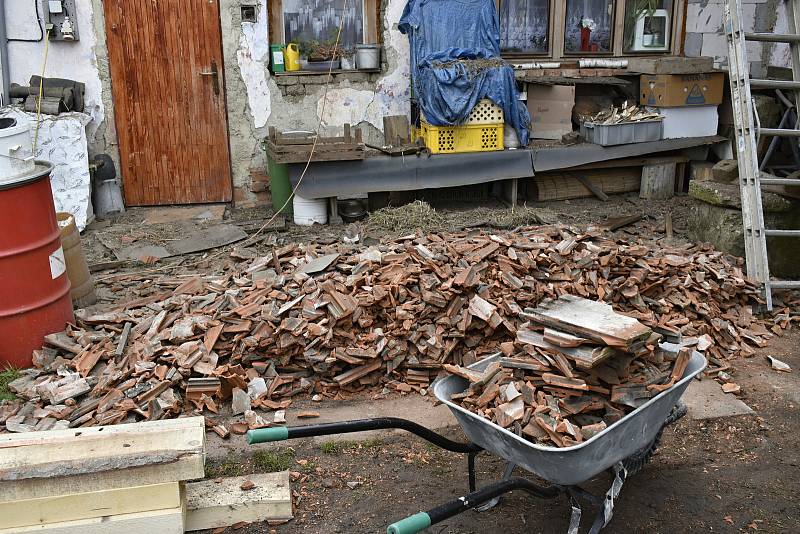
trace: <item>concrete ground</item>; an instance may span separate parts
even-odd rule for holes
[[[692,384],[685,397],[690,414],[665,431],[660,448],[642,472],[626,481],[606,532],[800,532],[800,438],[796,430],[800,425],[800,334],[797,329],[773,341],[753,357],[731,362],[733,380],[743,388],[738,396],[725,394],[711,377]],[[250,447],[240,434],[223,441],[209,432],[207,470],[208,478],[290,470],[296,518],[284,525],[251,524],[238,532],[294,534],[324,532],[353,534],[385,531],[388,523],[459,497],[467,490],[465,456],[446,452],[400,430],[312,438]],[[408,418],[456,440],[465,439],[447,408],[419,395],[382,397],[373,393],[346,401],[314,403],[310,400],[296,400],[286,414],[290,425],[337,421],[369,417],[390,416]],[[469,511],[427,529],[436,534],[566,532],[571,511],[567,499],[543,500],[518,492],[505,496],[500,505],[484,513]],[[644,213],[645,220],[620,232],[634,234],[647,233],[663,238],[664,214],[672,212],[677,242],[685,238],[689,199],[682,197],[660,202],[641,201],[634,195],[619,195],[604,203],[589,199],[535,206],[542,219],[581,225],[632,213]],[[92,265],[116,260],[109,244],[163,244],[188,231],[171,223],[145,222],[151,211],[133,210],[114,221],[99,221],[81,237]],[[341,226],[304,229],[290,225],[284,232],[268,232],[265,241],[252,246],[259,251],[288,242],[338,241],[347,230]],[[481,454],[478,460],[478,486],[498,479],[505,463],[495,455]],[[160,273],[184,268],[188,257],[198,272],[213,272],[215,263],[201,264],[190,256],[162,260],[155,265]],[[223,217],[252,233],[268,214],[254,211]],[[115,273],[153,268],[134,262],[95,274],[100,281],[112,279]],[[793,373],[773,371],[765,358],[769,353],[792,365]],[[604,473],[586,484],[589,490],[603,494],[611,480]],[[102,307],[123,297],[105,283],[99,292]],[[211,220],[200,223],[194,218],[184,222],[190,228],[221,222],[223,216],[211,213]],[[477,220],[467,212],[454,214],[465,225],[479,223],[487,217],[486,211]],[[585,506],[581,532],[586,532],[596,509]],[[318,411],[320,417],[299,421],[295,416],[302,410]],[[240,420],[227,416],[223,423]],[[533,476],[517,469],[518,476]]]
[[[652,462],[625,483],[607,531],[627,533],[692,532],[800,532],[800,438],[796,430],[800,422],[800,335],[795,331],[780,338],[751,358],[735,361],[731,377],[743,389],[738,396],[721,393],[720,385],[710,377],[693,383],[684,398],[690,410],[687,416],[666,430]],[[385,531],[387,524],[458,497],[467,491],[465,456],[442,450],[402,431],[384,431],[297,440],[248,447],[243,436],[232,436],[227,442],[209,435],[208,476],[234,475],[278,469],[290,469],[295,500],[295,520],[282,525],[251,524],[240,531],[248,533],[270,532],[296,534],[312,532],[361,533]],[[504,497],[499,506],[482,513],[468,511],[426,530],[435,534],[530,533],[566,532],[570,511],[567,499],[542,500],[517,491]],[[384,399],[374,398],[343,402],[299,403],[289,411],[290,425],[380,416],[406,417],[456,440],[465,439],[449,412],[429,399],[417,395]],[[505,465],[499,457],[483,454],[478,457],[478,486],[499,478]],[[612,479],[603,473],[584,486],[593,492],[603,494]],[[790,374],[771,369],[765,355],[774,355],[794,368]],[[299,421],[290,419],[302,407],[320,412],[319,419]],[[597,509],[585,505],[581,533],[587,531]],[[531,474],[517,469],[514,475],[534,478]]]

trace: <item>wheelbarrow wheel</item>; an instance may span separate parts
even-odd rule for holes
[[[687,412],[687,408],[683,402],[679,402],[671,411],[669,416],[651,443],[622,461],[623,466],[626,470],[628,476],[636,474],[650,461],[658,446],[664,430],[668,425],[673,423],[684,416]]]

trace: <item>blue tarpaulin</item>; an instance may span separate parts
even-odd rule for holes
[[[514,127],[523,146],[528,144],[530,117],[526,107],[518,100],[513,68],[500,60],[499,37],[499,22],[494,0],[409,0],[399,23],[399,30],[409,36],[411,48],[411,71],[415,96],[427,122],[434,125],[451,125],[463,123],[479,100],[488,98],[503,109],[506,122]]]

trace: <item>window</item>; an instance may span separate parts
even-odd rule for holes
[[[671,20],[673,12],[673,0],[628,0],[625,7],[624,44],[624,53],[661,52],[669,51],[671,39]]]
[[[674,53],[683,39],[684,9],[688,0],[495,0],[500,24],[500,47],[502,53],[517,62],[526,57],[544,56],[556,60],[578,56],[583,57],[595,55],[639,55],[652,53],[661,54]]]
[[[308,0],[283,0],[282,5],[283,17],[284,39],[286,43],[300,43],[312,41],[324,42],[335,41],[339,26],[344,19],[340,41],[343,46],[350,46],[363,43],[364,29],[363,0]]]
[[[550,9],[549,0],[502,0],[499,7],[500,29],[500,47],[502,52],[536,54],[546,54],[549,50],[549,25]]]
[[[566,0],[566,11],[564,37],[564,51],[568,54],[578,54],[609,53],[614,49],[612,44],[614,0]]]
[[[340,22],[344,19],[340,43],[344,47],[351,47],[356,44],[369,43],[380,43],[379,23],[380,15],[380,0],[269,0],[269,39],[272,44],[286,44],[294,42],[299,45],[315,41],[322,43],[334,43]]]

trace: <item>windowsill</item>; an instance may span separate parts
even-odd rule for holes
[[[329,74],[336,75],[343,75],[363,73],[380,73],[382,69],[378,68],[379,69],[351,69],[349,70],[335,69],[331,71],[325,70],[321,71],[315,70],[304,70],[292,71],[276,72],[272,75],[279,77],[283,76],[304,75],[325,75]]]

